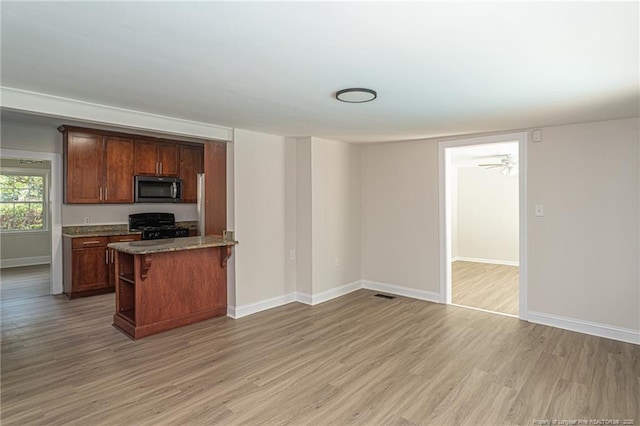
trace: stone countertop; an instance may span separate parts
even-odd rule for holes
[[[130,232],[128,229],[128,225],[125,224],[121,225],[98,225],[76,226],[62,226],[62,235],[65,237],[77,238],[78,237],[103,237],[123,235],[128,235],[141,234],[141,232]]]
[[[62,226],[62,236],[71,238],[84,237],[107,237],[112,236],[141,234],[141,231],[129,231],[128,224],[113,224],[111,225],[89,225],[67,226]],[[197,231],[197,221],[186,221],[182,222],[176,222],[176,225],[182,227]]]
[[[108,247],[119,251],[125,253],[136,255],[141,255],[175,251],[231,246],[238,244],[237,241],[223,239],[221,236],[206,236],[202,237],[190,237],[167,239],[138,241],[130,242],[114,243],[108,244]]]

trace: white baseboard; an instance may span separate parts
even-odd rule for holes
[[[307,305],[313,305],[313,297],[310,293],[297,292],[296,295],[296,301]]]
[[[227,309],[227,316],[236,319],[256,313],[273,308],[277,307],[296,301],[296,292],[284,295],[241,306],[235,306],[229,305]]]
[[[545,325],[582,333],[611,339],[640,345],[640,330],[636,330],[624,328],[570,318],[558,316],[550,314],[529,311],[527,314],[529,322]]]
[[[510,266],[519,266],[519,261],[512,261],[493,259],[487,259],[457,256],[451,259],[452,262],[457,261],[463,261],[480,263],[493,264],[503,265]]]
[[[383,292],[416,299],[437,303],[441,303],[441,298],[439,293],[431,292],[392,284],[363,280],[362,283],[363,283],[362,287],[366,289]]]
[[[310,305],[316,305],[347,294],[362,288],[362,283],[360,280],[342,286],[330,289],[320,293],[311,295],[307,293],[297,292],[297,301]]]
[[[51,263],[51,256],[38,256],[34,257],[27,257],[11,259],[0,259],[0,268],[9,268],[27,266],[38,265],[43,264],[47,264]]]

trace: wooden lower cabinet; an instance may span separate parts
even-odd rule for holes
[[[111,250],[107,248],[107,243],[141,239],[139,235],[122,235],[107,237],[63,237],[63,291],[70,299],[106,293],[114,291],[113,265],[114,255]]]
[[[227,315],[226,262],[230,252],[227,247],[210,247],[208,248],[136,255],[116,251],[115,269],[116,273],[116,311],[114,315],[114,326],[132,339],[136,339],[207,319]]]

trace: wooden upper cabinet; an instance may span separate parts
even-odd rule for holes
[[[62,126],[60,129],[63,133],[64,147],[64,165],[65,179],[64,202],[72,204],[133,203],[134,139],[111,136],[106,136],[98,131],[80,131]]]
[[[197,202],[197,174],[204,172],[204,146],[186,145],[180,145],[180,151],[179,155],[180,159],[180,176],[183,182],[183,203],[193,203]]]
[[[167,143],[143,140],[135,140],[135,175],[179,177],[179,169],[178,144],[174,143]]]
[[[63,134],[64,158],[64,203],[75,204],[134,203],[134,179],[135,175],[148,176],[181,177],[186,180],[183,191],[185,202],[196,202],[196,193],[197,173],[203,172],[203,148],[198,145],[124,133],[63,125],[57,129]],[[181,152],[185,157],[185,162],[180,161]]]
[[[103,139],[101,135],[85,133],[64,132],[64,163],[66,175],[64,197],[65,195],[65,203],[100,203],[102,198],[103,148]]]
[[[134,167],[134,139],[115,137],[106,137],[105,141],[104,188],[103,201],[107,203],[132,203],[134,200],[133,185]]]
[[[157,148],[157,143],[152,141],[136,140],[135,143],[135,175],[146,175],[153,176],[158,175],[159,171]]]
[[[175,143],[159,143],[158,154],[160,165],[160,176],[179,177],[179,145]]]

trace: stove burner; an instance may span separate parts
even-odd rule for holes
[[[189,229],[175,226],[175,216],[171,213],[142,213],[129,215],[129,227],[130,231],[141,231],[141,236],[142,240],[164,239],[189,236]]]

